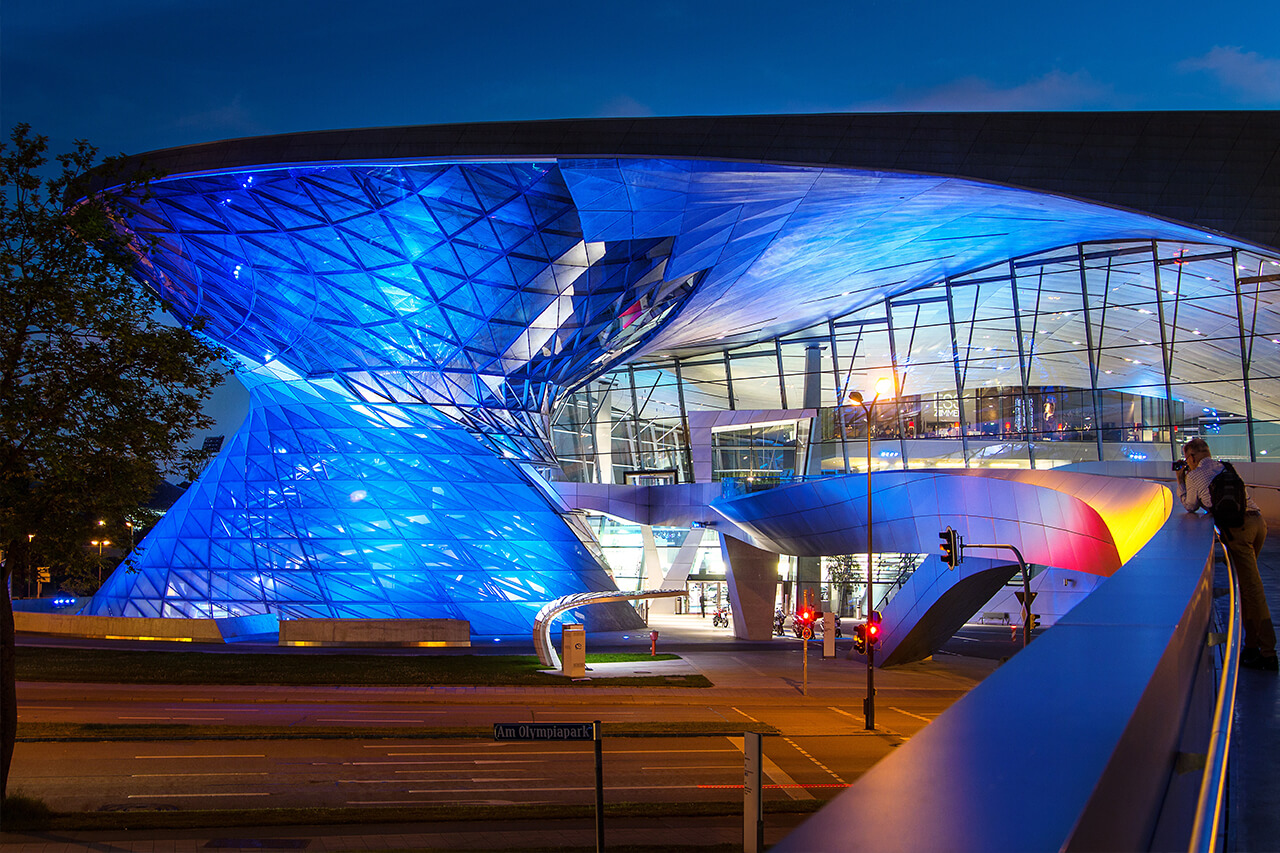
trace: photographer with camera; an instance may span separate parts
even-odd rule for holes
[[[1244,632],[1240,662],[1242,666],[1277,672],[1276,638],[1257,563],[1267,532],[1267,527],[1257,506],[1232,465],[1214,459],[1205,439],[1195,437],[1183,446],[1183,459],[1172,463],[1178,484],[1178,496],[1187,512],[1194,512],[1203,508],[1213,515],[1221,540],[1226,547],[1239,581]]]

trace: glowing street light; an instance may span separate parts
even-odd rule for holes
[[[875,394],[869,404],[865,403],[860,392],[854,391],[849,396],[849,400],[863,409],[865,416],[867,432],[866,461],[867,495],[867,553],[866,620],[871,621],[874,603],[873,588],[873,557],[871,468],[872,452],[872,421],[875,404],[882,395],[893,398],[895,390],[893,378],[881,377],[874,385]],[[874,730],[874,645],[868,644],[867,651],[867,696],[864,707],[865,723],[865,730]]]
[[[97,547],[99,555],[98,568],[98,578],[99,588],[102,584],[102,566],[103,550],[105,546],[110,546],[110,540],[102,539],[104,540],[91,540],[90,544]],[[101,520],[98,525],[105,524]]]

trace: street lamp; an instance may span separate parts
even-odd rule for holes
[[[91,540],[90,545],[97,546],[99,554],[98,569],[98,578],[99,588],[102,584],[102,570],[103,548],[111,544],[110,540]],[[100,521],[100,526],[104,523]]]
[[[865,416],[867,432],[866,461],[867,495],[867,573],[866,596],[866,619],[870,620],[874,604],[873,585],[872,489],[871,484],[872,419],[875,404],[882,395],[892,396],[895,390],[893,379],[882,376],[874,385],[875,394],[869,404],[865,403],[861,394],[856,391],[849,394],[849,400],[863,409]],[[867,646],[867,696],[864,709],[865,723],[865,730],[874,730],[874,645]]]

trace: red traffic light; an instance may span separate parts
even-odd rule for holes
[[[881,635],[882,627],[882,617],[879,611],[872,610],[869,614],[866,624],[866,629],[865,638],[867,647],[873,649],[879,646],[882,639]]]

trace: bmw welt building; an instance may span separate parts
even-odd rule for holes
[[[205,317],[204,332],[228,349],[252,402],[245,422],[212,463],[84,612],[122,617],[466,618],[474,635],[527,635],[537,610],[563,595],[693,584],[745,613],[773,613],[776,579],[813,584],[837,611],[857,612],[865,528],[832,520],[831,508],[883,483],[876,509],[876,607],[936,545],[936,526],[912,525],[913,512],[944,520],[955,496],[918,494],[923,477],[982,482],[986,503],[961,489],[973,517],[996,517],[1030,478],[1110,518],[1111,545],[1062,544],[1088,524],[1049,524],[1039,508],[1035,563],[1067,570],[1120,564],[1139,546],[1124,539],[1122,518],[1071,484],[1074,471],[1165,469],[1188,437],[1206,436],[1218,457],[1259,464],[1280,456],[1280,115],[1272,112],[862,114],[545,121],[318,132],[209,143],[134,158],[162,174],[144,194],[105,186],[140,252],[136,272],[185,321]],[[636,612],[625,603],[583,610],[594,628],[634,627]],[[777,497],[804,485],[805,500]]]

